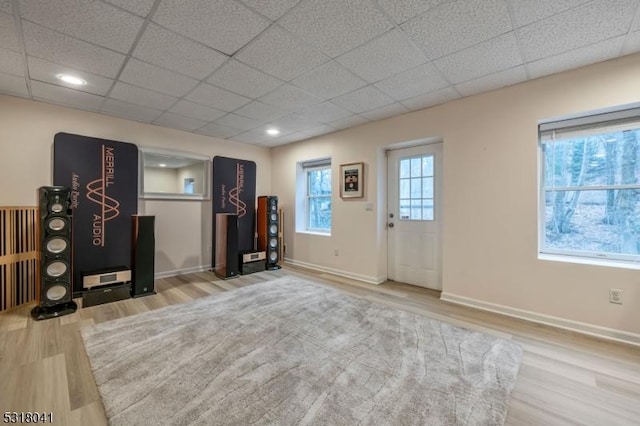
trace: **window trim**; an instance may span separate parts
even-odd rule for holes
[[[331,236],[331,222],[328,229],[309,228],[309,214],[310,212],[309,199],[319,197],[328,198],[332,203],[333,199],[333,171],[331,167],[332,162],[330,157],[322,157],[316,159],[304,161],[300,161],[296,163],[296,180],[295,225],[295,232],[311,235],[322,236]],[[314,196],[309,196],[309,172],[314,170],[329,169],[331,176],[331,193],[326,195]]]

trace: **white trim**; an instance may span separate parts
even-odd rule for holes
[[[620,342],[636,346],[640,346],[640,334],[633,333],[624,331],[571,320],[567,319],[506,306],[483,301],[465,297],[446,292],[442,292],[440,298],[441,300],[456,304],[496,313],[554,327],[572,331],[612,341]]]
[[[636,260],[631,260],[609,259],[597,257],[577,256],[557,253],[538,253],[538,260],[572,263],[599,266],[620,268],[627,269],[640,270],[640,261]]]
[[[283,259],[288,263],[294,266],[298,266],[317,271],[322,272],[331,273],[331,274],[356,280],[371,284],[377,285],[382,283],[386,281],[387,277],[376,277],[359,274],[352,273],[347,271],[331,268],[319,265],[288,258]]]
[[[193,267],[173,270],[161,272],[156,272],[153,278],[158,279],[181,275],[192,273],[202,272],[211,270],[211,265],[201,265],[199,266]]]

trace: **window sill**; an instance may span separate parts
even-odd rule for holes
[[[611,260],[573,256],[539,253],[538,256],[539,260],[581,264],[596,266],[600,266],[620,268],[627,269],[640,270],[640,262],[634,261]]]
[[[322,236],[331,236],[331,233],[329,232],[314,231],[304,230],[297,230],[296,233],[300,234],[304,234]]]

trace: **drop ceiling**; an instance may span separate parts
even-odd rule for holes
[[[639,0],[165,0],[0,0],[0,93],[28,98],[235,141],[269,147],[293,142],[436,105],[448,101],[640,51]],[[77,87],[56,78],[64,73],[82,77],[88,84]],[[281,131],[276,137],[265,133],[271,127]]]

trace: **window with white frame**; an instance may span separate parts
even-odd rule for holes
[[[297,231],[304,231],[330,234],[331,228],[331,207],[332,181],[331,160],[327,158],[318,160],[303,162],[298,164],[298,173],[297,178],[298,182],[296,218],[296,227]]]
[[[540,226],[540,253],[551,254],[623,261],[640,261],[640,108],[630,108],[615,111],[540,124],[539,135],[541,157]]]

